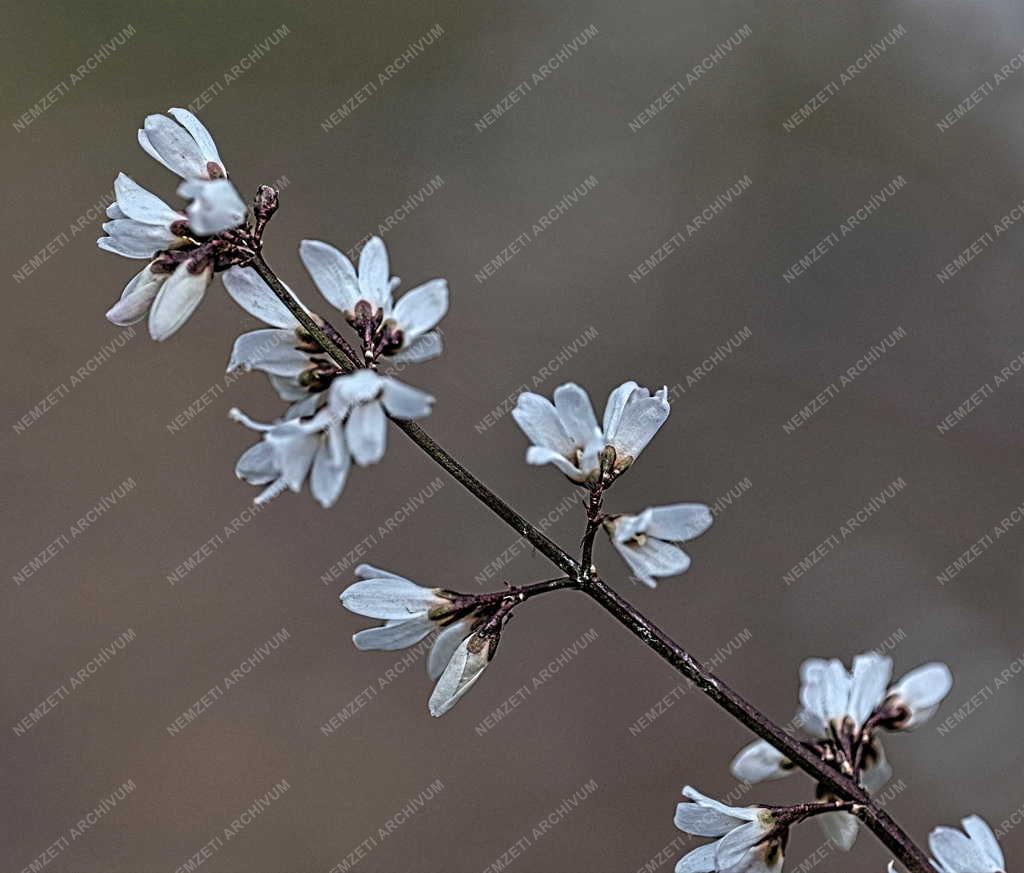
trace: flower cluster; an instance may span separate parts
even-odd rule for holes
[[[106,313],[109,320],[118,325],[133,325],[149,313],[149,331],[154,340],[164,340],[174,334],[198,307],[215,273],[237,262],[236,244],[240,241],[236,230],[246,221],[246,208],[230,180],[211,135],[200,121],[188,110],[173,108],[169,115],[149,115],[138,133],[139,144],[151,156],[182,179],[177,194],[191,201],[181,213],[122,173],[115,179],[115,202],[106,210],[109,220],[103,226],[106,235],[97,241],[100,248],[126,257],[144,259],[149,262],[126,286],[119,301]]]
[[[633,464],[667,419],[670,411],[666,387],[654,393],[629,380],[611,392],[606,405],[602,423],[599,427],[588,394],[572,382],[554,389],[553,402],[529,391],[520,395],[511,414],[531,443],[526,456],[527,463],[537,465],[552,464],[572,481],[600,495]],[[644,509],[640,514],[601,515],[591,520],[601,523],[613,544],[639,582],[653,588],[657,579],[686,572],[691,560],[678,544],[694,539],[709,528],[714,518],[705,504],[681,503]]]

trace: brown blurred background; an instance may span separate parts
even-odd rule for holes
[[[9,303],[4,437],[5,499],[3,858],[16,871],[48,852],[51,871],[175,871],[190,862],[210,871],[486,871],[670,870],[682,852],[672,816],[683,784],[723,796],[736,786],[726,767],[749,734],[696,692],[675,692],[678,677],[583,596],[561,593],[521,607],[485,677],[446,718],[430,719],[423,657],[356,653],[349,635],[366,624],[336,603],[352,572],[345,555],[363,541],[367,560],[427,583],[467,590],[517,538],[393,429],[384,463],[353,475],[332,512],[287,493],[229,537],[223,531],[257,493],[232,474],[252,435],[225,418],[232,405],[268,420],[280,407],[261,374],[225,385],[223,371],[234,336],[257,325],[215,285],[195,317],[167,344],[152,344],[143,327],[112,354],[101,350],[121,334],[102,317],[139,265],[96,250],[95,206],[120,170],[173,201],[175,181],[134,142],[144,115],[196,102],[242,192],[288,177],[267,250],[284,279],[314,299],[295,249],[304,236],[352,247],[437,176],[444,182],[384,235],[403,288],[443,275],[453,290],[445,356],[403,376],[439,398],[427,429],[525,515],[539,522],[570,490],[555,471],[524,466],[524,439],[506,415],[490,428],[474,426],[584,333],[590,335],[537,390],[573,379],[588,387],[597,405],[622,380],[681,386],[669,423],[609,499],[616,512],[684,499],[713,502],[745,479],[750,486],[691,549],[692,570],[651,591],[634,586],[605,542],[597,558],[608,579],[703,660],[719,655],[717,672],[781,722],[794,715],[799,662],[811,655],[844,657],[890,641],[898,675],[928,659],[950,663],[957,685],[933,723],[887,743],[898,789],[887,806],[915,836],[976,811],[993,825],[1021,815],[1021,604],[1022,525],[995,540],[991,529],[1022,502],[1024,373],[995,386],[993,376],[1024,352],[1019,225],[996,238],[991,227],[1024,198],[1024,71],[1012,73],[946,131],[936,124],[1022,50],[1024,17],[1017,3],[848,3],[182,4],[60,3],[9,5],[4,28],[5,281]],[[782,577],[898,476],[907,487],[792,585]],[[638,282],[628,274],[745,174],[754,184]],[[899,174],[907,185],[792,282],[782,274]],[[899,327],[907,334],[792,434],[782,425]],[[905,32],[790,132],[782,123],[900,24]],[[820,870],[880,871],[889,855],[863,833],[852,856],[819,858]],[[484,587],[547,578],[547,564],[522,547]],[[798,775],[747,794],[753,802],[807,800],[813,785]],[[598,185],[539,235],[531,225],[591,175]],[[223,678],[282,629],[289,637],[230,689]],[[794,870],[823,840],[812,823],[794,833],[786,863]],[[985,383],[991,395],[947,434],[935,426]],[[944,586],[935,577],[986,533],[993,543]],[[986,231],[994,238],[949,282],[935,275]],[[73,539],[69,529],[129,477],[135,485]],[[289,787],[227,840],[223,830],[284,779]],[[588,27],[593,36],[541,82],[532,74]],[[167,727],[215,685],[222,693],[194,722],[173,735]],[[570,548],[583,530],[578,510],[562,514],[549,533]],[[694,83],[685,74],[746,26],[748,34]],[[531,242],[486,281],[474,277],[524,232]],[[686,376],[745,328],[750,336],[689,385]],[[525,79],[532,87],[492,125],[476,123]],[[444,32],[392,76],[385,69],[438,24]],[[322,124],[371,80],[377,90],[328,131]],[[678,80],[687,88],[644,124],[629,124]],[[587,644],[535,689],[544,667],[592,630]],[[135,637],[92,674],[85,665],[128,630]],[[423,488],[434,494],[385,535],[379,532]],[[1024,856],[1024,830],[1001,837],[1011,868]],[[209,555],[174,586],[166,578],[206,543]],[[526,684],[532,690],[494,726],[477,728]],[[82,76],[74,72],[128,27],[133,32]],[[673,704],[642,731],[629,728],[667,694]],[[211,390],[204,411],[175,431],[173,419]],[[58,396],[29,427],[17,423],[55,391]],[[27,577],[22,568],[54,542],[52,557]],[[71,828],[98,805],[105,813],[71,839]],[[134,788],[113,806],[103,800],[129,779]],[[18,121],[38,100],[53,103],[29,123]],[[567,816],[556,810],[576,792],[585,797]]]

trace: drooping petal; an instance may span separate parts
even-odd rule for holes
[[[439,717],[449,711],[462,696],[478,681],[489,661],[488,654],[489,645],[474,634],[465,639],[458,647],[437,682],[428,702],[428,707],[432,716]]]
[[[742,749],[734,759],[730,767],[731,772],[736,778],[752,784],[782,778],[794,772],[794,765],[780,752],[764,740],[757,740]]]
[[[360,466],[368,466],[379,462],[385,453],[387,430],[387,422],[382,405],[376,401],[356,406],[349,415],[345,428],[345,436],[354,460]]]
[[[329,303],[346,314],[351,315],[357,302],[361,297],[359,283],[355,269],[347,257],[337,249],[324,242],[313,240],[302,240],[299,249],[300,258],[320,292]]]
[[[342,446],[340,453],[330,451],[329,443],[318,448],[310,475],[310,491],[315,500],[324,508],[332,507],[342,493],[350,467],[350,456],[346,447]],[[330,432],[328,432],[328,443],[330,442]]]
[[[264,485],[277,479],[279,475],[276,465],[273,449],[267,441],[261,440],[243,453],[237,461],[235,469],[236,476],[252,485]]]
[[[551,449],[532,446],[526,452],[526,462],[531,465],[544,465],[549,463],[553,464],[564,474],[576,482],[582,482],[586,480],[588,474],[576,466],[559,453]]]
[[[716,858],[716,869],[730,873],[764,873],[781,870],[783,859],[781,849],[776,841],[760,842],[765,835],[765,830],[759,821],[753,821],[734,829],[717,841]]]
[[[267,432],[265,438],[274,449],[276,463],[282,479],[290,490],[298,493],[310,470],[320,443],[319,436],[302,427],[296,421],[287,421],[276,425]]]
[[[359,650],[380,650],[391,651],[406,648],[419,642],[431,633],[437,625],[425,616],[419,616],[411,619],[393,620],[380,627],[371,628],[362,630],[353,635],[352,641]]]
[[[353,373],[335,378],[330,387],[331,400],[340,410],[357,404],[370,402],[380,397],[386,378],[369,369],[360,369]]]
[[[161,199],[136,183],[124,173],[120,173],[115,180],[114,187],[118,207],[123,217],[147,224],[168,226],[184,217],[169,206]]]
[[[186,260],[178,266],[173,273],[163,284],[153,303],[149,313],[149,331],[153,340],[162,341],[174,334],[189,317],[202,300],[213,274],[212,267],[207,267],[194,274],[189,268],[189,264]]]
[[[226,371],[257,369],[280,377],[295,378],[311,365],[309,355],[294,347],[297,340],[295,331],[273,328],[268,328],[248,332],[239,336],[235,341]]]
[[[222,274],[222,280],[228,292],[238,305],[251,315],[272,326],[283,329],[293,329],[299,326],[298,321],[252,267],[233,266]]]
[[[407,385],[391,377],[386,377],[383,384],[382,401],[384,407],[389,414],[400,419],[416,419],[429,415],[434,399],[431,395]]]
[[[638,581],[650,587],[656,587],[656,578],[676,575],[685,572],[690,564],[690,557],[675,545],[648,536],[642,543],[635,540],[620,542],[617,537],[613,537],[613,545],[630,567]]]
[[[859,829],[859,823],[857,818],[849,813],[840,811],[818,815],[819,823],[827,838],[840,850],[846,852],[851,850],[856,840]]]
[[[427,670],[429,678],[435,682],[444,671],[459,645],[470,632],[471,621],[467,619],[460,619],[444,627],[438,634],[433,643],[427,659]]]
[[[681,503],[650,508],[649,521],[646,526],[646,533],[657,538],[671,542],[684,542],[695,538],[707,530],[713,522],[713,517],[709,507],[698,503]]]
[[[715,857],[718,843],[709,843],[693,850],[678,861],[674,869],[676,873],[714,873],[717,869],[715,863]]]
[[[435,279],[409,291],[402,296],[395,305],[390,317],[403,332],[404,336],[403,345],[407,345],[436,326],[447,312],[449,294],[447,282],[443,279]]]
[[[425,614],[432,608],[444,602],[431,590],[418,585],[408,580],[396,577],[383,577],[359,581],[349,586],[340,596],[341,603],[351,611],[368,617],[388,620],[406,619]]]
[[[149,263],[126,286],[119,301],[105,315],[112,323],[122,326],[132,325],[144,318],[164,281],[170,276],[167,272],[153,272]]]

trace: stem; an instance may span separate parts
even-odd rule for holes
[[[864,822],[893,853],[910,873],[934,873],[927,857],[886,812],[877,805],[858,783],[832,768],[703,667],[687,652],[634,607],[514,510],[413,422],[404,420],[391,420],[425,452],[493,512],[530,542],[570,578],[538,584],[552,588],[579,587],[716,703],[841,799],[855,803]],[[333,338],[338,336],[334,328],[321,319],[312,317],[277,277],[259,253],[250,263],[287,308],[343,371],[351,374],[357,367]],[[593,532],[588,521],[589,545],[593,542]],[[590,554],[586,539],[584,555]]]

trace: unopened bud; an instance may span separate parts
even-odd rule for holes
[[[264,223],[269,220],[279,207],[279,196],[277,190],[267,185],[261,185],[258,190],[254,198],[253,211],[256,218]]]

